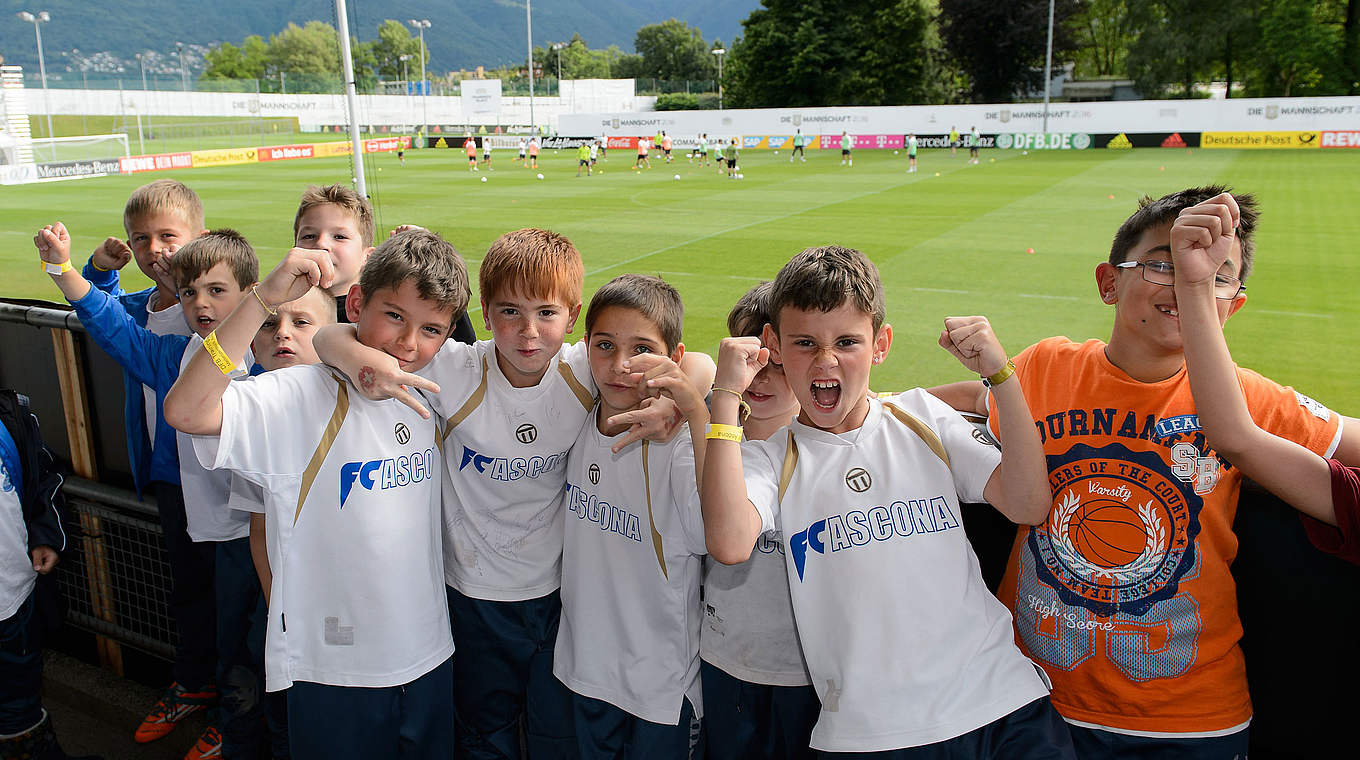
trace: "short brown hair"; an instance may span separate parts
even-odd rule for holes
[[[338,206],[353,215],[364,246],[373,246],[375,227],[372,208],[368,200],[355,191],[338,184],[325,186],[309,186],[303,191],[295,217],[294,226],[294,239],[296,240],[302,218],[305,213],[315,207],[328,204]]]
[[[659,277],[636,274],[623,274],[609,281],[595,292],[588,308],[585,323],[587,336],[591,333],[596,319],[606,308],[619,307],[633,309],[656,326],[661,335],[667,353],[673,353],[681,341],[684,312],[683,302],[677,290]]]
[[[413,281],[421,298],[451,310],[455,317],[465,312],[470,296],[468,277],[464,263],[454,247],[436,233],[423,229],[412,229],[391,236],[371,254],[360,271],[358,283],[366,300],[378,291],[387,288],[395,290],[408,280]]]
[[[726,320],[730,337],[743,337],[760,336],[765,325],[771,322],[770,304],[773,282],[765,281],[751,288],[734,305]]]
[[[196,234],[204,228],[204,211],[202,202],[195,192],[186,185],[178,181],[169,179],[161,179],[142,186],[133,191],[126,202],[123,217],[125,229],[130,233],[132,222],[150,215],[170,212],[177,213],[192,227],[191,233]]]
[[[1127,261],[1132,249],[1147,230],[1174,223],[1180,212],[1231,190],[1224,184],[1189,188],[1154,199],[1149,196],[1141,197],[1137,210],[1119,227],[1112,244],[1108,263],[1115,265]],[[1253,234],[1260,215],[1257,199],[1250,193],[1240,194],[1232,193],[1241,211],[1237,234],[1241,249],[1241,268],[1237,278],[1245,282],[1252,269],[1254,249]]]
[[[885,300],[880,274],[874,263],[858,250],[837,245],[805,248],[781,268],[773,283],[769,306],[771,321],[777,332],[779,325],[780,313],[785,306],[805,311],[829,312],[848,302],[861,312],[871,317],[875,333],[882,325],[886,316]]]
[[[544,229],[526,228],[504,234],[492,243],[479,268],[479,287],[481,300],[489,303],[499,294],[510,289],[518,289],[523,296],[557,298],[570,307],[580,306],[584,272],[583,263],[578,251],[566,236]]]
[[[184,245],[170,260],[170,266],[177,288],[183,288],[220,263],[226,262],[242,291],[258,281],[259,263],[255,251],[243,235],[234,229],[224,228],[210,231]]]

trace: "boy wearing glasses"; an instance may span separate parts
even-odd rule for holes
[[[1044,445],[1053,500],[1048,519],[1042,525],[1020,527],[998,595],[1012,609],[1022,650],[1042,666],[1052,681],[1052,702],[1069,724],[1079,758],[1197,758],[1246,756],[1252,711],[1240,641],[1242,630],[1230,568],[1238,546],[1232,528],[1242,473],[1207,444],[1186,373],[1170,245],[1172,225],[1181,213],[1227,191],[1218,186],[1188,189],[1153,200],[1148,197],[1116,233],[1109,260],[1096,266],[1100,299],[1115,308],[1111,341],[1074,342],[1062,336],[1043,340],[1015,357],[1017,372]],[[1352,464],[1360,460],[1360,433],[1319,402],[1240,367],[1235,374],[1253,418],[1264,429],[1316,452]],[[1240,195],[1237,240],[1213,279],[1217,318],[1222,324],[1246,302],[1243,280],[1250,274],[1258,212],[1253,197]],[[952,405],[985,414],[995,404],[978,382],[936,388]]]

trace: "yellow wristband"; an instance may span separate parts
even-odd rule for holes
[[[735,442],[741,442],[743,432],[741,427],[732,425],[709,423],[706,428],[706,439],[711,440],[725,440]]]
[[[113,271],[110,269],[102,267],[95,262],[91,256],[90,265],[97,271],[104,272]]]
[[[989,388],[1000,384],[1012,376],[1015,372],[1015,366],[1012,360],[1008,360],[1001,370],[990,376],[984,378],[984,385]]]
[[[42,270],[50,275],[57,276],[69,271],[75,270],[68,260],[59,265],[47,262],[42,262]]]
[[[734,395],[737,398],[740,405],[741,413],[739,419],[743,420],[751,414],[751,409],[749,404],[744,398],[743,393],[731,389],[715,386],[710,389],[714,392],[722,392]]]
[[[220,345],[214,331],[204,340],[204,349],[207,351],[213,362],[222,373],[227,376],[231,376],[236,369],[236,364],[226,353]]]

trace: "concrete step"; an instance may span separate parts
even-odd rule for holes
[[[63,654],[49,650],[44,653],[43,705],[50,712],[62,748],[70,755],[98,754],[109,760],[180,760],[195,742],[206,725],[207,716],[201,711],[184,720],[168,737],[148,744],[136,744],[132,735],[142,719],[160,696],[160,691],[117,676],[110,672]]]

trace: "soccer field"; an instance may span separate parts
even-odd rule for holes
[[[965,371],[935,343],[944,315],[985,314],[1011,353],[1047,335],[1108,339],[1113,311],[1097,298],[1092,271],[1107,254],[1114,231],[1143,194],[1160,195],[1189,185],[1222,182],[1258,195],[1264,208],[1247,306],[1229,322],[1229,339],[1238,362],[1300,389],[1344,413],[1360,414],[1360,341],[1354,290],[1360,282],[1360,196],[1354,191],[1360,156],[1346,151],[1161,150],[984,153],[981,165],[968,166],[965,152],[922,151],[918,174],[907,174],[905,153],[858,151],[853,169],[839,166],[839,152],[812,153],[806,163],[789,164],[786,152],[746,151],[740,161],[745,180],[732,180],[680,158],[670,167],[655,159],[651,170],[631,171],[631,151],[614,150],[595,176],[576,178],[574,150],[541,156],[542,179],[512,163],[515,151],[495,151],[495,172],[469,173],[460,151],[411,151],[403,168],[392,153],[370,156],[369,185],[382,238],[395,224],[415,223],[440,231],[466,257],[475,288],[477,262],[495,236],[522,226],[546,227],[570,236],[586,259],[586,295],[618,273],[660,274],[680,290],[686,303],[685,342],[691,350],[715,351],[729,307],[742,293],[804,247],[833,242],[865,250],[882,270],[895,338],[888,360],[872,378],[874,389],[889,390],[967,378]],[[59,294],[39,269],[30,238],[41,224],[62,219],[72,230],[79,262],[107,235],[122,235],[121,206],[131,189],[164,175],[184,180],[204,198],[208,227],[236,227],[256,245],[266,271],[288,250],[297,195],[307,183],[349,182],[348,158],[278,162],[0,188],[0,296],[59,299]],[[148,282],[130,265],[125,282],[138,287]]]

